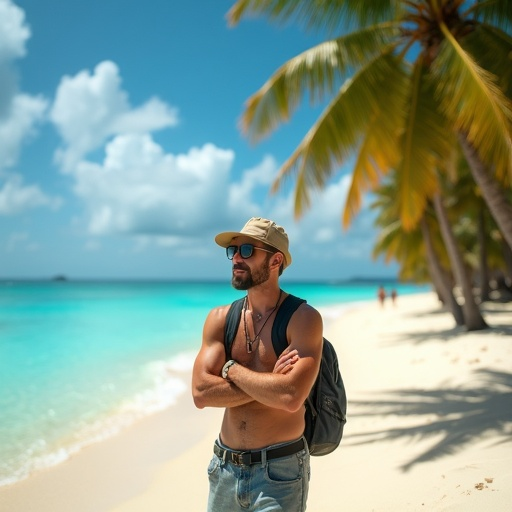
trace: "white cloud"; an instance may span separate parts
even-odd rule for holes
[[[0,62],[7,61],[24,56],[25,54],[25,43],[30,36],[30,30],[25,24],[25,14],[23,10],[9,0],[0,0]]]
[[[244,205],[243,210],[250,210],[257,214],[258,204],[253,198],[254,190],[260,187],[264,187],[264,193],[268,194],[270,185],[277,172],[278,166],[275,160],[272,156],[268,155],[264,157],[261,163],[254,167],[243,172],[242,177],[239,183],[232,183],[229,192],[228,201],[229,209],[233,212],[240,210],[240,204]]]
[[[362,210],[353,222],[349,230],[342,230],[341,217],[342,210],[350,184],[351,177],[345,174],[329,184],[322,190],[315,191],[311,199],[311,207],[298,220],[293,217],[293,191],[288,196],[279,198],[268,212],[268,217],[283,225],[289,235],[292,251],[296,255],[301,254],[299,260],[330,262],[340,260],[367,261],[373,245],[375,231],[372,226],[373,214],[367,210]]]
[[[25,12],[9,0],[0,0],[0,138],[0,170],[15,165],[18,157],[21,144],[26,138],[34,133],[34,127],[36,123],[42,120],[47,106],[47,101],[41,97],[32,97],[18,92],[17,78],[12,66],[12,61],[25,55],[25,44],[30,35],[30,30],[25,24]]]
[[[266,156],[260,163],[242,172],[238,182],[233,179],[234,152],[208,143],[199,148],[191,148],[186,154],[171,154],[154,141],[149,132],[177,124],[177,114],[158,98],[153,98],[136,109],[129,105],[127,93],[122,90],[119,70],[114,63],[106,61],[96,67],[93,74],[83,71],[72,77],[66,77],[61,81],[50,116],[61,133],[65,145],[60,154],[64,170],[75,179],[74,190],[86,206],[88,231],[92,235],[126,234],[132,236],[135,251],[143,251],[154,244],[171,248],[176,254],[196,238],[211,234],[215,230],[238,228],[250,217],[260,215],[274,219],[286,228],[295,247],[302,245],[304,251],[318,256],[318,247],[329,248],[329,258],[335,258],[348,250],[359,253],[359,244],[349,243],[356,238],[341,230],[341,209],[349,184],[349,176],[344,176],[316,193],[310,210],[297,223],[293,217],[293,194],[271,196],[268,191],[279,167],[273,156]],[[86,160],[87,153],[103,146],[110,139],[105,148],[105,157],[101,163]]]
[[[12,66],[12,61],[25,55],[25,44],[31,33],[25,22],[25,12],[9,0],[0,0],[0,84],[0,173],[0,216],[13,216],[38,207],[57,209],[61,203],[60,198],[48,196],[36,185],[25,185],[22,175],[1,173],[3,169],[15,166],[18,160],[21,146],[27,139],[35,134],[35,125],[43,120],[48,104],[47,100],[40,96],[31,96],[19,92],[15,72]],[[27,237],[25,233],[12,235],[7,245],[8,251],[12,249]]]
[[[121,114],[112,122],[112,133],[142,133],[158,130],[178,124],[178,117],[176,109],[171,108],[157,97],[153,97],[140,107]]]
[[[78,161],[90,152],[100,147],[112,136],[128,133],[145,133],[175,125],[178,121],[177,111],[158,99],[154,97],[138,108],[132,108],[129,103],[127,93],[122,90],[118,67],[112,61],[104,61],[97,65],[92,76],[88,70],[81,71],[73,77],[65,76],[57,89],[56,97],[50,116],[64,140],[65,147],[56,154],[64,170],[71,171]]]
[[[341,228],[341,213],[350,183],[350,177],[345,175],[340,177],[338,181],[330,184],[322,191],[318,193],[318,197],[314,198],[311,214],[305,219],[306,223],[310,225],[312,238],[314,242],[328,243],[340,238]]]
[[[145,251],[156,245],[171,249],[176,257],[199,238],[210,240],[214,232],[241,228],[248,218],[261,215],[272,219],[284,226],[289,235],[294,253],[299,261],[322,262],[335,262],[349,259],[356,262],[367,261],[373,243],[374,233],[369,212],[362,210],[349,231],[343,231],[341,224],[341,211],[351,179],[346,174],[314,194],[311,207],[298,222],[293,217],[293,192],[268,197],[269,188],[278,166],[272,157],[265,157],[258,165],[244,171],[237,182],[233,178],[234,152],[206,144],[200,148],[192,148],[185,154],[169,154],[147,134],[118,135],[106,147],[106,154],[103,164],[81,161],[71,175],[76,180],[74,190],[86,206],[88,217],[87,224],[91,235],[126,234],[134,241],[133,251]],[[211,250],[214,246],[195,247],[195,253]]]
[[[41,97],[32,97],[25,94],[17,94],[12,98],[8,114],[5,118],[0,118],[0,169],[12,166],[16,164],[18,158],[21,145],[26,138],[34,134],[34,128],[35,124],[43,119],[45,111],[47,107],[47,101]]]
[[[76,182],[74,190],[86,203],[90,217],[89,229],[92,234],[124,233],[135,235],[172,236],[192,236],[212,225],[226,214],[226,200],[230,171],[234,157],[233,151],[220,149],[211,144],[207,144],[200,148],[191,148],[187,154],[174,155],[165,153],[148,134],[117,135],[106,147],[106,156],[102,165],[84,161],[78,164],[73,173]]]
[[[287,231],[295,243],[303,243],[311,245],[322,244],[340,240],[341,233],[341,209],[345,199],[349,185],[349,176],[343,175],[336,181],[329,184],[322,190],[313,191],[311,197],[311,207],[297,220],[293,218],[294,204],[293,191],[275,208],[275,218],[286,219],[290,227]]]
[[[23,179],[20,175],[15,174],[8,176],[0,190],[0,215],[13,215],[21,213],[27,210],[39,207],[48,207],[56,210],[61,204],[61,200],[56,197],[51,197],[42,192],[38,186],[34,185],[23,185]]]

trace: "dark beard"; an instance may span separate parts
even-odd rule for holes
[[[247,273],[245,277],[235,276],[232,277],[232,285],[235,289],[240,290],[247,290],[255,286],[265,283],[269,279],[270,275],[269,261],[270,259],[268,256],[265,261],[261,267],[253,272],[251,272],[250,268],[239,265],[232,268],[239,268],[245,270]]]

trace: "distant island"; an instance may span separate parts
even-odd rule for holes
[[[384,277],[380,276],[382,277],[353,277],[347,280],[346,282],[355,283],[373,283],[377,282],[388,283],[395,283],[399,282],[399,278],[390,276],[388,277]]]
[[[68,281],[68,278],[64,275],[57,275],[52,278],[52,281],[56,281],[63,282]]]

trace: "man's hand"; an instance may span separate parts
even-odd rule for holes
[[[300,358],[297,349],[291,350],[289,348],[284,350],[277,360],[273,370],[273,373],[287,374],[292,370],[293,366]]]

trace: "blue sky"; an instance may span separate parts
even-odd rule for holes
[[[225,16],[233,2],[221,0],[168,1],[96,0],[73,2],[62,0],[0,0],[0,278],[47,278],[61,273],[73,278],[221,279],[229,276],[230,267],[221,249],[212,241],[216,232],[239,229],[251,215],[272,218],[289,232],[294,263],[286,272],[287,279],[344,279],[356,276],[394,276],[397,267],[370,258],[375,236],[371,213],[364,209],[346,233],[340,223],[341,210],[349,180],[349,168],[343,169],[323,192],[316,195],[311,210],[297,222],[293,217],[290,189],[271,196],[268,189],[277,170],[294,149],[321,110],[302,104],[291,122],[257,145],[251,144],[237,129],[244,103],[282,63],[321,40],[294,27],[280,28],[262,19],[246,19],[235,28],[228,27]]]

